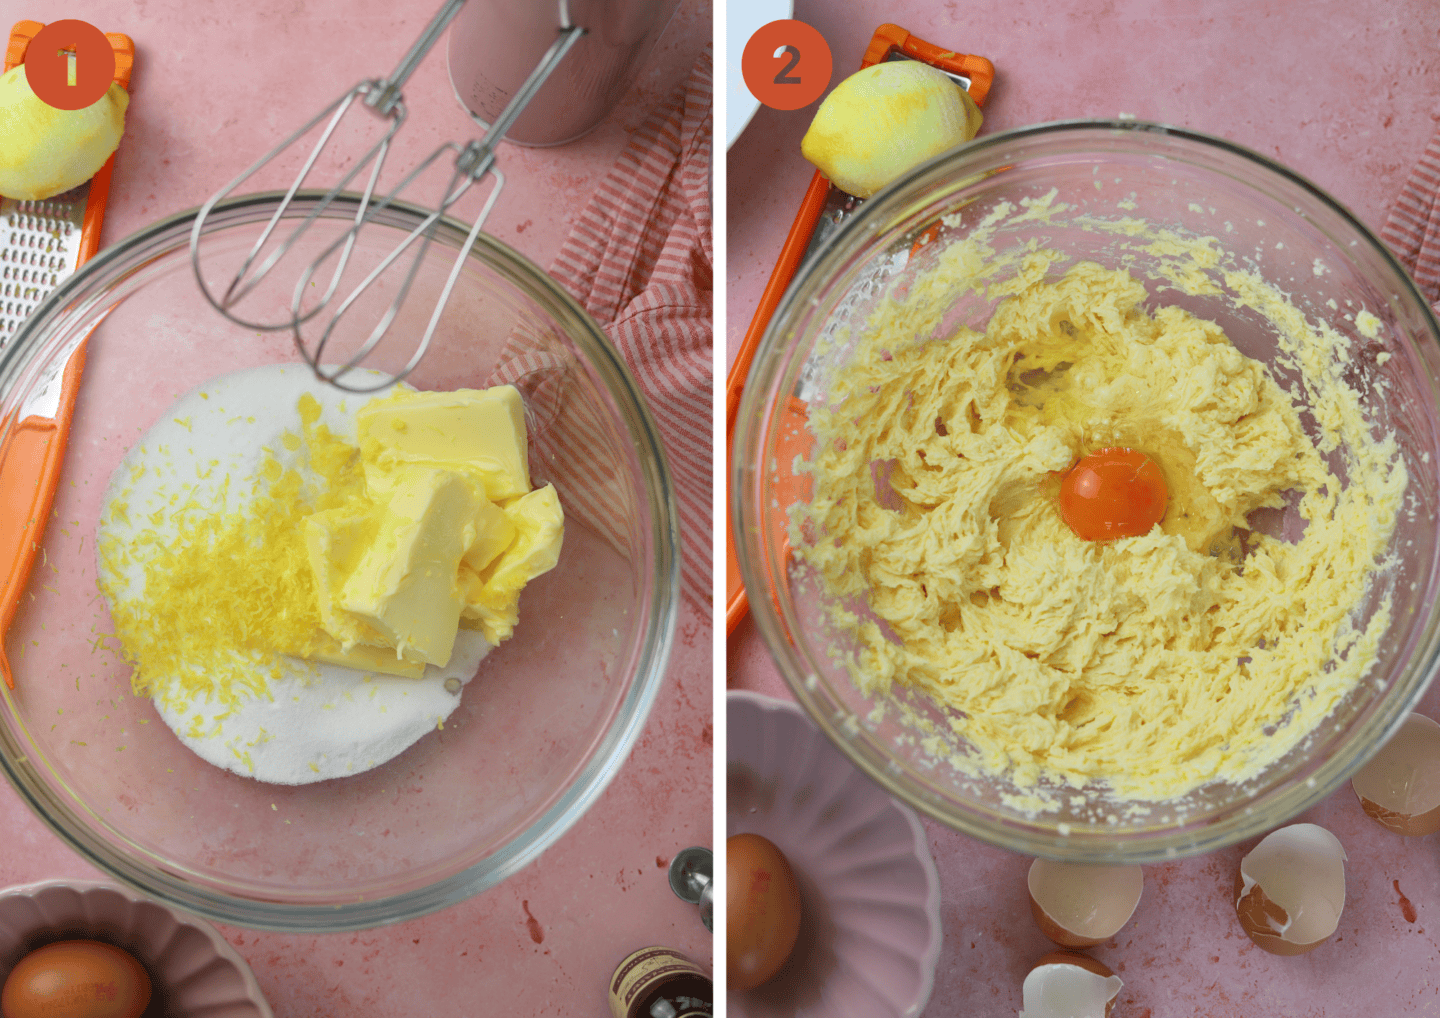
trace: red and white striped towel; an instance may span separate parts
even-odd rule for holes
[[[591,198],[550,269],[551,275],[571,292],[602,327],[629,366],[656,421],[672,475],[682,544],[681,592],[708,618],[711,604],[712,493],[713,285],[710,173],[713,128],[711,52],[707,46],[684,84],[637,130],[619,159]],[[645,536],[631,533],[635,518],[631,489],[616,469],[617,440],[591,408],[601,404],[596,381],[580,370],[564,347],[544,337],[517,332],[510,340],[491,381],[517,384],[526,398],[537,476],[557,483],[567,515],[585,523],[623,554]],[[576,387],[587,388],[586,398],[576,398]]]
[[[1440,303],[1440,132],[1436,132],[1391,210],[1381,236],[1409,271],[1432,308]]]
[[[675,486],[683,550],[682,585],[685,595],[704,611],[711,603],[712,494],[713,280],[710,173],[713,128],[711,51],[706,47],[685,84],[643,124],[592,197],[551,267],[551,274],[576,296],[614,342],[641,386],[664,443]]]

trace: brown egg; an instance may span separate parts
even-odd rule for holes
[[[739,834],[727,839],[727,950],[728,985],[735,989],[749,989],[764,983],[780,970],[793,949],[800,928],[801,904],[799,888],[790,865],[778,848],[767,839],[755,834]]]
[[[72,940],[54,943],[38,949],[23,957],[9,975],[0,994],[0,1014],[5,1018],[138,1018],[148,1005],[151,995],[151,981],[143,966],[130,954],[110,944],[89,940]]]

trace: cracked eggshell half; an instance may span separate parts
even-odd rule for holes
[[[1344,863],[1347,857],[1340,842],[1330,831],[1313,824],[1296,824],[1273,831],[1242,859],[1235,881],[1235,906],[1240,925],[1255,944],[1273,955],[1291,956],[1306,953],[1318,946],[1335,932],[1345,901]]]
[[[1022,987],[1022,1007],[1019,1018],[1109,1018],[1123,982],[1104,964],[1086,955],[1065,951],[1056,951],[1043,956],[1028,973]]]
[[[1139,902],[1143,888],[1143,874],[1140,866],[1106,866],[1066,863],[1037,859],[1029,869],[1028,884],[1032,915],[1043,934],[1062,947],[1077,948],[1093,946],[1109,940],[1129,921]]]
[[[1365,813],[1381,825],[1402,835],[1423,836],[1440,831],[1440,724],[1420,714],[1410,713],[1396,733],[1352,779],[1352,786]]]

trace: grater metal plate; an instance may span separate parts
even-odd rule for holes
[[[54,289],[78,267],[83,222],[90,190],[88,182],[71,190],[47,199],[31,201],[0,198],[0,349],[15,335],[26,318]]]

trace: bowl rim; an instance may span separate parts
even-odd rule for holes
[[[933,993],[937,966],[944,942],[944,926],[940,911],[942,892],[941,881],[925,828],[916,811],[855,765],[845,754],[841,754],[839,760],[876,785],[876,790],[888,800],[890,806],[908,825],[911,833],[913,854],[924,872],[926,881],[926,898],[923,906],[930,928],[930,935],[924,952],[916,959],[922,975],[915,1001],[903,1013],[902,1018],[918,1018],[924,1011]],[[742,689],[729,689],[726,696],[727,718],[727,732],[729,723],[728,711],[731,704],[739,704],[744,709],[754,708],[763,714],[786,715],[797,719],[812,738],[824,737],[811,718],[797,703]],[[730,759],[727,746],[727,768]]]
[[[1164,123],[1127,118],[1075,118],[1022,126],[971,141],[914,166],[867,200],[800,267],[761,337],[739,402],[729,453],[727,514],[736,535],[735,552],[745,588],[768,593],[749,597],[751,615],[784,682],[818,728],[860,769],[896,797],[945,826],[1004,849],[1060,861],[1122,864],[1163,862],[1224,848],[1283,824],[1333,794],[1392,737],[1440,671],[1440,629],[1416,646],[1421,677],[1406,694],[1385,705],[1392,713],[1372,743],[1360,750],[1346,745],[1321,764],[1322,781],[1318,776],[1277,786],[1270,792],[1283,798],[1283,809],[1271,813],[1253,809],[1227,821],[1219,836],[1181,835],[1175,831],[1115,850],[1113,841],[1098,839],[1091,847],[1058,832],[1047,834],[1034,827],[1002,827],[980,812],[967,816],[950,813],[899,782],[866,757],[841,730],[840,721],[822,708],[795,667],[788,649],[788,627],[768,592],[756,534],[760,528],[749,494],[747,448],[763,434],[765,403],[756,375],[788,341],[793,322],[812,297],[807,284],[833,276],[841,267],[846,243],[878,230],[880,222],[904,212],[908,190],[941,171],[959,181],[973,164],[1006,145],[1053,135],[1174,138],[1200,149],[1217,149],[1251,162],[1289,186],[1301,190],[1347,224],[1393,273],[1402,300],[1422,308],[1432,344],[1440,349],[1440,322],[1406,269],[1371,229],[1340,202],[1301,174],[1248,147],[1214,135]],[[1440,616],[1439,600],[1432,607],[1432,619]]]
[[[125,885],[110,881],[55,878],[12,886],[0,889],[0,899],[27,897],[34,898],[52,889],[73,890],[82,896],[101,891],[116,893],[133,904],[148,904],[163,909],[178,923],[195,929],[205,936],[217,956],[231,964],[240,974],[247,995],[258,1008],[262,1018],[274,1018],[273,1012],[261,989],[257,978],[247,961],[210,922],[198,915],[173,906],[163,901],[139,894]]]
[[[275,902],[229,894],[191,881],[183,870],[143,865],[83,824],[71,826],[53,818],[44,800],[49,797],[65,816],[78,815],[67,793],[57,797],[25,753],[17,760],[0,743],[0,770],[29,808],[66,844],[106,875],[144,895],[216,921],[258,930],[317,933],[360,930],[414,919],[465,900],[509,878],[539,857],[595,804],[629,758],[664,683],[678,621],[680,594],[681,537],[672,475],[656,421],[635,378],[616,347],[577,299],[527,257],[482,230],[468,255],[515,285],[527,285],[533,299],[550,302],[558,324],[572,324],[578,331],[571,337],[584,349],[623,414],[648,497],[648,545],[654,557],[650,600],[637,605],[650,619],[637,644],[637,668],[629,689],[615,705],[613,724],[596,739],[597,747],[576,778],[525,831],[478,862],[418,888],[379,897],[333,903]],[[187,248],[202,207],[197,206],[159,219],[106,248],[70,275],[39,305],[0,352],[0,401],[23,379],[31,376],[49,333],[87,315],[106,293],[103,289],[85,299],[85,290],[163,253]],[[213,205],[206,220],[207,231],[264,221],[287,192],[275,190],[231,196]],[[397,199],[375,213],[374,222],[408,231],[434,211]],[[440,216],[434,239],[459,252],[472,228],[452,215]],[[364,196],[341,191],[324,210],[320,218],[351,221]],[[285,218],[299,217],[328,194],[318,188],[296,191]],[[23,722],[9,690],[0,687],[0,701],[7,713]],[[16,421],[0,422],[0,450]]]

